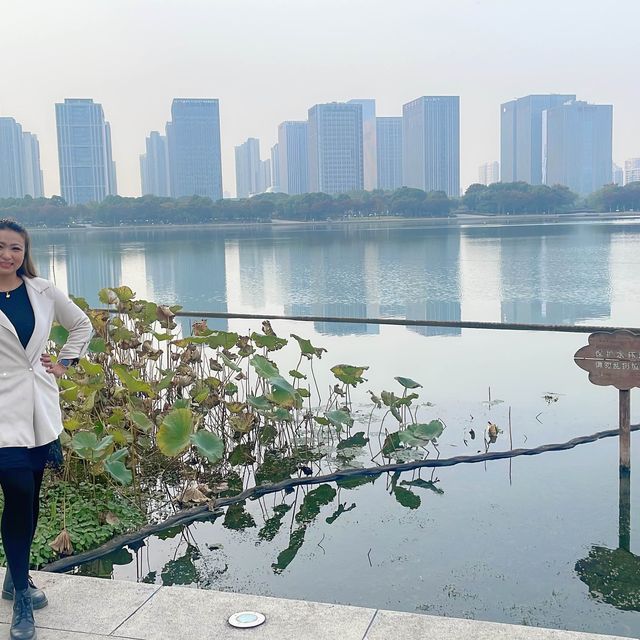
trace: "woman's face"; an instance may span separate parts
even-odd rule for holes
[[[0,276],[15,275],[18,269],[22,266],[25,255],[25,242],[23,236],[16,232],[8,229],[0,229]]]

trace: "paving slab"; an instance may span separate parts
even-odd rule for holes
[[[174,640],[180,638],[199,640],[249,638],[262,640],[362,640],[375,613],[373,609],[308,602],[177,587],[164,587],[121,626],[115,630],[112,637],[124,637],[145,640]],[[262,626],[252,629],[234,629],[226,622],[233,613],[247,610],[260,611],[268,619]]]
[[[39,640],[183,640],[237,640],[250,637],[256,640],[446,640],[629,640],[618,636],[601,635],[389,611],[347,606],[221,592],[181,587],[166,587],[78,576],[33,572],[36,583],[47,590],[51,606],[35,612]],[[226,622],[231,614],[245,610],[255,610],[266,614],[267,622],[258,628],[243,630],[231,628]],[[8,637],[12,603],[0,600],[0,637]],[[5,573],[0,568],[0,581]]]
[[[37,634],[38,640],[107,640],[113,636],[104,635],[88,634],[80,632],[74,632],[61,630],[49,629],[38,627]],[[9,638],[9,624],[0,624],[0,638]]]
[[[30,572],[37,586],[45,590],[49,601],[49,606],[35,612],[36,623],[38,627],[100,635],[109,635],[157,592],[162,587],[155,585],[92,578],[81,576],[61,575],[44,572]],[[12,615],[12,603],[3,599],[0,603],[0,623],[10,623]],[[0,580],[4,579],[4,570],[1,571]]]
[[[400,638],[408,640],[427,638],[431,640],[460,640],[464,639],[475,640],[630,640],[618,636],[600,635],[522,626],[434,616],[386,611],[380,610],[377,614],[364,640],[389,640],[393,638]]]

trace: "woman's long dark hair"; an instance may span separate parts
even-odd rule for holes
[[[37,273],[32,260],[30,248],[31,244],[30,237],[26,229],[16,221],[8,218],[0,219],[0,229],[13,231],[21,235],[25,243],[24,258],[22,265],[17,271],[17,275],[32,278],[37,277]]]

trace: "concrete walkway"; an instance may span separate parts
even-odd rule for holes
[[[103,640],[108,637],[142,640],[218,640],[249,638],[267,640],[459,640],[623,640],[618,637],[568,632],[361,608],[176,587],[171,587],[37,572],[32,574],[37,585],[46,590],[50,603],[49,607],[36,612],[39,640]],[[243,610],[255,610],[266,614],[267,622],[259,628],[243,630],[231,628],[226,621],[230,615]],[[0,600],[0,638],[8,638],[12,603]],[[0,580],[5,571],[0,568]]]

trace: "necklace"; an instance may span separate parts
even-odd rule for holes
[[[5,299],[9,299],[11,297],[11,293],[22,286],[22,284],[19,285],[19,286],[11,290],[6,291],[2,292],[0,290],[0,293],[4,293],[5,297]]]

